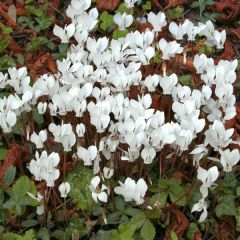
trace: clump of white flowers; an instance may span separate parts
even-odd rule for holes
[[[92,167],[95,174],[104,175],[106,180],[114,176],[114,167],[109,168],[106,162],[113,161],[114,156],[119,155],[119,160],[133,162],[142,160],[146,164],[151,164],[156,156],[167,144],[175,155],[187,151],[200,132],[205,137],[202,141],[191,153],[198,168],[197,178],[203,183],[200,189],[202,196],[201,200],[193,206],[192,211],[203,211],[200,220],[203,221],[207,216],[207,205],[205,200],[208,194],[208,190],[218,178],[219,172],[216,165],[205,171],[201,166],[201,159],[208,154],[210,148],[222,155],[220,160],[224,171],[230,172],[239,160],[239,150],[230,151],[226,149],[232,141],[233,129],[225,129],[225,121],[233,118],[236,114],[235,103],[236,99],[233,93],[233,84],[236,79],[237,60],[231,61],[222,60],[215,64],[213,59],[203,54],[194,56],[193,65],[201,81],[201,89],[193,89],[180,83],[176,73],[168,71],[166,63],[178,55],[186,54],[182,45],[182,41],[193,41],[197,38],[203,38],[208,46],[215,46],[219,49],[223,48],[227,32],[215,30],[211,22],[195,24],[188,20],[178,25],[172,22],[168,28],[165,14],[160,11],[157,15],[151,12],[147,16],[147,20],[153,28],[140,32],[136,30],[117,40],[104,37],[96,38],[91,34],[98,22],[98,12],[97,8],[89,9],[91,5],[91,0],[72,0],[66,13],[72,19],[72,23],[63,27],[55,26],[53,32],[63,43],[69,42],[71,38],[75,38],[77,44],[71,44],[68,50],[67,57],[61,61],[57,61],[58,72],[53,75],[42,75],[31,85],[26,68],[10,68],[7,75],[0,73],[0,90],[8,86],[12,88],[14,93],[0,99],[0,126],[4,133],[10,133],[22,112],[30,112],[36,106],[40,114],[50,113],[52,121],[47,129],[31,133],[30,140],[38,150],[35,155],[36,159],[31,160],[29,168],[36,181],[45,180],[48,187],[52,187],[61,174],[58,168],[60,160],[59,154],[54,152],[48,154],[46,150],[39,152],[43,148],[48,137],[63,147],[64,154],[69,153],[77,155],[84,165]],[[147,185],[144,179],[134,180],[128,177],[123,184],[119,181],[120,186],[114,187],[114,192],[123,196],[126,202],[134,200],[137,204],[142,204],[147,190]],[[153,97],[149,93],[155,92],[157,88],[161,95],[166,95],[172,99],[172,112],[175,119],[170,121],[163,111],[152,108]],[[89,187],[95,202],[107,203],[110,190],[97,175],[92,180]],[[161,55],[163,75],[155,73],[146,77],[142,76],[141,67],[150,63],[157,54]],[[134,20],[132,15],[117,13],[113,19],[120,30],[124,30],[131,26]],[[157,35],[164,28],[169,29],[174,41],[168,41],[163,38],[157,40]],[[70,190],[70,185],[64,181],[59,187],[60,195],[65,198]],[[129,98],[129,91],[132,86],[138,86],[141,90],[137,99]],[[94,129],[97,140],[91,141],[83,140]],[[128,9],[134,6],[136,0],[124,0]],[[71,121],[70,113],[75,116],[75,121]],[[46,101],[39,101],[39,97],[45,97]],[[87,123],[92,126],[87,128]]]

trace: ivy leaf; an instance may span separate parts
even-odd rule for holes
[[[174,20],[177,19],[178,19],[182,16],[184,9],[181,7],[178,6],[174,8],[168,10],[167,12],[170,18]]]
[[[144,223],[141,229],[140,233],[141,237],[145,240],[153,240],[155,236],[156,232],[155,228],[152,223],[148,218]]]
[[[113,39],[117,40],[118,39],[126,36],[128,32],[128,30],[127,29],[122,31],[123,30],[118,30],[118,29],[114,31],[112,36],[113,38]]]
[[[116,11],[117,12],[121,13],[121,14],[125,13],[131,15],[133,14],[133,8],[127,8],[125,4],[123,3],[121,3]]]
[[[113,15],[110,14],[106,11],[105,11],[101,13],[100,18],[101,22],[100,25],[100,29],[104,30],[105,31],[111,32],[113,29],[115,24],[114,23],[113,19]]]
[[[152,2],[148,1],[146,3],[142,5],[142,9],[146,11],[149,10],[151,10],[151,3]]]
[[[235,196],[231,194],[223,196],[220,202],[216,207],[215,210],[217,217],[221,217],[222,215],[235,216],[237,212],[236,213],[236,208],[234,200],[235,200]]]

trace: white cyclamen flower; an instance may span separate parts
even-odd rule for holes
[[[52,122],[49,126],[49,130],[54,136],[54,141],[62,143],[63,147],[64,147],[64,151],[68,152],[71,151],[72,147],[73,146],[74,146],[76,142],[76,138],[75,134],[72,129],[72,125],[69,123],[70,124],[65,124],[57,125],[53,123]]]
[[[161,77],[160,78],[159,82],[161,87],[163,90],[163,94],[171,94],[172,92],[173,87],[178,83],[178,78],[176,74],[174,73],[169,76]]]
[[[108,196],[106,192],[108,191],[107,185],[106,187],[103,183],[102,186],[100,189],[98,185],[99,185],[100,181],[101,180],[99,176],[95,176],[91,181],[91,185],[89,186],[90,190],[92,193],[92,197],[95,202],[98,203],[98,201],[104,202],[106,203],[108,199]]]
[[[149,23],[153,26],[154,31],[158,32],[162,30],[162,27],[166,26],[167,22],[166,21],[166,17],[164,13],[163,12],[159,12],[156,16],[153,12],[150,12],[147,19]]]
[[[124,30],[129,27],[132,23],[133,22],[133,18],[132,15],[128,15],[124,12],[122,15],[119,13],[115,14],[113,18],[114,23],[118,25],[120,30]]]
[[[43,197],[40,192],[37,192],[37,196],[36,196],[29,192],[27,192],[28,196],[37,201],[37,202],[41,202],[43,198]],[[44,212],[44,204],[43,204],[39,206],[37,206],[36,214],[37,213],[38,215],[42,215]]]
[[[181,46],[180,48],[180,44],[175,41],[169,42],[168,42],[164,39],[162,38],[159,42],[158,44],[158,48],[162,51],[163,55],[162,54],[162,59],[167,60],[171,57],[173,57],[177,54],[178,54],[182,53],[183,49]]]
[[[135,3],[139,0],[124,0],[124,2],[127,8],[133,8]]]
[[[83,137],[85,132],[85,125],[82,123],[78,124],[76,126],[76,132],[78,137]]]
[[[77,155],[80,159],[84,161],[84,165],[87,166],[88,166],[92,165],[92,161],[94,161],[96,159],[98,151],[97,150],[96,146],[92,145],[93,146],[88,147],[88,149],[83,148],[85,147],[78,146],[77,151]]]
[[[203,211],[200,217],[199,222],[200,222],[204,221],[207,217],[207,204],[205,200],[204,199],[200,199],[199,202],[193,205],[191,212],[199,212]]]
[[[209,188],[212,186],[212,185],[217,179],[219,175],[219,172],[217,167],[215,166],[211,167],[210,169],[206,170],[200,167],[198,167],[198,171],[197,178],[202,182],[204,187]]]
[[[233,171],[232,170],[233,166],[234,166],[239,162],[240,158],[240,154],[238,149],[235,149],[231,151],[228,149],[224,151],[220,151],[221,155],[221,156],[220,160],[223,167],[223,170],[227,172]]]
[[[47,109],[47,104],[48,106],[47,102],[42,103],[44,102],[39,102],[37,106],[37,107],[39,114],[44,114],[45,113]]]
[[[47,139],[47,130],[42,130],[38,133],[40,134],[36,134],[36,132],[33,132],[30,138],[30,141],[34,143],[36,146],[37,149],[45,147],[43,145],[43,144]]]
[[[45,151],[44,150],[40,156],[39,157],[39,153],[37,151],[35,155],[36,156],[36,160],[31,160],[29,168],[30,172],[34,175],[36,180],[38,181],[45,180],[47,184],[48,187],[53,187],[54,185],[55,180],[57,180],[59,178],[60,174],[59,169],[58,171],[57,166],[60,160],[59,154],[54,152],[53,152],[48,156],[47,152]]]
[[[126,201],[130,201],[134,200],[138,206],[144,202],[144,197],[146,193],[147,189],[147,185],[144,179],[140,178],[137,183],[132,179],[128,177],[125,181],[125,183],[123,183],[119,181],[120,186],[115,187],[114,190],[115,193],[123,196],[125,200]]]
[[[75,26],[72,22],[70,25],[66,26],[63,28],[62,28],[57,25],[55,25],[53,30],[53,34],[61,39],[61,43],[68,43],[70,38],[74,35],[75,30]]]
[[[218,151],[219,149],[227,147],[231,142],[231,137],[233,134],[234,130],[233,128],[229,129],[226,130],[222,122],[215,120],[213,124],[214,125],[210,125],[208,130],[205,133],[206,137],[205,142],[205,147],[208,143],[209,144],[213,147],[215,151]]]
[[[60,194],[61,192],[61,197],[64,198],[66,198],[68,194],[70,191],[70,184],[68,182],[64,182],[60,184],[58,189],[59,189]]]

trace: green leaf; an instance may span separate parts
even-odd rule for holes
[[[39,32],[47,29],[52,25],[55,18],[56,17],[51,17],[44,16],[40,17],[36,17],[35,20],[38,24],[35,28],[36,31]]]
[[[82,219],[76,216],[77,217],[72,217],[68,227],[67,227],[65,231],[65,235],[66,239],[80,239],[88,234],[88,231],[85,223],[85,219]]]
[[[121,196],[117,196],[117,198],[116,196],[114,200],[116,208],[118,211],[123,211],[124,210],[125,202]]]
[[[133,216],[132,217],[137,214],[141,212],[142,211],[136,208],[126,208],[123,212],[129,216]]]
[[[161,215],[161,213],[160,209],[155,209],[151,210],[146,210],[145,213],[147,217],[147,218],[152,219],[159,219]]]
[[[0,209],[1,209],[4,202],[4,190],[0,188]]]
[[[29,13],[38,17],[40,17],[44,16],[44,11],[42,9],[36,8],[32,6],[25,6],[25,8],[27,11]]]
[[[136,229],[135,225],[129,224],[131,225],[127,224],[120,224],[118,228],[119,233],[120,237],[121,240],[131,240],[136,230]]]
[[[128,31],[127,29],[122,31],[123,30],[118,30],[118,29],[114,31],[112,36],[113,38],[113,39],[117,40],[117,39],[125,37],[127,35]]]
[[[33,113],[34,121],[39,125],[43,124],[44,123],[44,119],[43,115],[39,113],[37,109],[33,109]]]
[[[22,54],[18,54],[17,57],[17,59],[18,63],[23,64],[24,64],[25,60],[23,55]]]
[[[181,7],[178,6],[174,8],[168,10],[167,12],[170,18],[174,20],[175,19],[177,19],[181,17],[183,13],[184,9]]]
[[[10,186],[13,182],[15,178],[16,174],[16,167],[12,166],[10,166],[7,170],[5,174],[4,181],[4,183],[6,186]]]
[[[45,46],[48,42],[48,39],[45,37],[37,37],[39,38],[32,39],[30,43],[27,44],[26,51],[29,52],[34,52],[38,51],[41,47]]]
[[[31,206],[35,206],[39,203],[38,202],[30,197],[27,193],[28,192],[32,193],[34,196],[36,193],[36,191],[34,183],[26,176],[21,176],[23,177],[20,177],[12,188],[11,192],[9,193],[10,197],[8,201],[4,203],[3,207],[8,209],[15,215],[20,216],[25,210],[27,205]]]
[[[94,175],[93,175],[92,171],[88,168],[83,166],[79,166],[73,171],[68,173],[66,177],[66,181],[70,183],[71,189],[69,194],[72,199],[73,197],[73,201],[77,203],[77,207],[78,209],[87,210],[91,208],[92,199],[91,192],[89,188],[89,184]]]
[[[9,34],[13,32],[13,29],[12,28],[1,23],[0,24],[0,28],[3,34],[6,35],[4,34]]]
[[[127,8],[125,4],[123,3],[121,3],[116,11],[117,12],[118,12],[122,14],[124,13],[132,15],[134,10],[131,8]]]
[[[104,30],[105,31],[111,32],[114,28],[115,23],[114,23],[113,19],[113,15],[110,14],[106,11],[105,11],[101,13],[100,18],[101,22],[100,23],[100,29]]]
[[[96,239],[97,240],[111,240],[111,235],[110,231],[100,230],[97,232]]]
[[[139,212],[139,213],[133,216],[130,221],[130,225],[133,225],[136,229],[141,228],[144,222],[147,218],[145,214],[143,212]]]
[[[65,232],[62,230],[57,229],[57,230],[52,233],[52,237],[57,238],[55,239],[60,240],[64,239],[65,240],[64,235],[65,237]]]
[[[212,0],[207,0],[205,1],[206,5],[215,5],[215,2]]]
[[[43,240],[50,240],[51,238],[50,234],[47,228],[45,227],[41,229],[40,229],[37,234],[37,238]]]
[[[142,9],[146,11],[149,10],[151,10],[152,6],[151,8],[151,3],[152,2],[148,1],[146,3],[142,5]]]
[[[183,75],[178,77],[180,83],[184,85],[191,86],[192,80],[192,75],[188,74],[187,75]]]
[[[192,240],[194,237],[194,235],[198,229],[198,225],[195,223],[190,223],[188,227],[187,234],[187,238],[188,240]]]
[[[156,232],[155,228],[152,223],[148,218],[144,223],[142,227],[140,232],[141,236],[144,240],[153,240],[155,236]]]
[[[23,221],[22,224],[23,227],[27,227],[27,228],[35,226],[38,224],[38,221],[33,219],[30,219]]]
[[[10,39],[8,38],[0,38],[0,53],[2,53],[7,47],[10,41]]]
[[[236,220],[236,228],[237,232],[240,232],[240,208],[237,209]]]
[[[222,197],[220,203],[216,206],[215,210],[217,217],[221,217],[223,215],[235,216],[237,212],[236,211],[235,201],[235,196],[230,194]]]
[[[171,240],[178,240],[178,238],[177,234],[173,231],[172,230],[170,234]]]
[[[0,148],[0,160],[4,160],[6,157],[8,150],[4,148]]]
[[[16,65],[15,60],[11,57],[7,55],[3,55],[5,56],[0,57],[0,71],[2,71],[6,70],[11,67],[16,67]]]
[[[240,197],[240,187],[237,187],[236,192],[237,197]]]
[[[220,183],[220,187],[219,185],[221,192],[222,192],[226,194],[227,193],[231,193],[235,192],[235,190],[238,184],[236,177],[234,173],[235,172],[226,172],[224,178]]]
[[[198,8],[199,6],[199,1],[196,1],[192,2],[193,3],[189,6],[192,8]]]

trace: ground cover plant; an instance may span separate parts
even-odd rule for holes
[[[6,240],[17,239],[125,239],[162,239],[166,240],[185,239],[240,239],[240,210],[239,206],[240,190],[239,166],[240,154],[240,122],[238,66],[239,50],[239,21],[240,3],[232,1],[170,1],[106,0],[37,1],[27,0],[14,2],[10,0],[0,3],[0,27],[1,31],[0,48],[0,160],[0,239]]]

